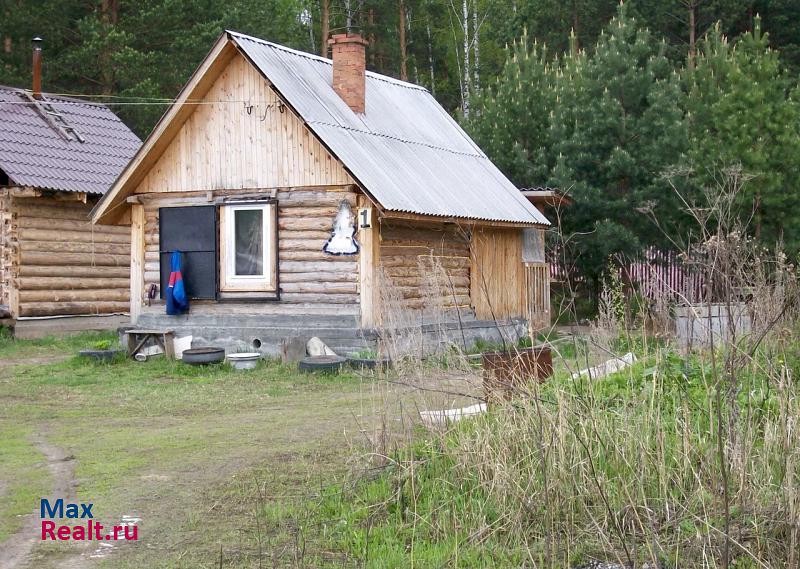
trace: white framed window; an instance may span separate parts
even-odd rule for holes
[[[275,204],[247,203],[220,206],[220,291],[244,292],[267,291],[275,291],[276,250]]]

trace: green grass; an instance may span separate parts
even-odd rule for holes
[[[378,476],[365,476],[353,485],[330,488],[312,508],[311,524],[322,526],[326,546],[367,568],[402,567],[516,567],[535,564],[560,567],[594,558],[625,559],[619,533],[640,563],[656,556],[669,566],[717,566],[720,559],[719,529],[723,523],[716,441],[715,389],[709,362],[703,357],[684,357],[658,346],[634,366],[601,380],[572,379],[563,371],[536,391],[538,403],[522,400],[477,419],[464,421],[441,437],[424,436],[394,455]],[[733,421],[737,434],[737,450],[744,458],[731,464],[732,526],[736,535],[744,535],[741,547],[734,547],[735,567],[773,566],[781,567],[792,547],[791,523],[776,512],[791,511],[800,501],[800,436],[791,426],[800,412],[800,385],[795,381],[779,387],[763,366],[789,361],[791,378],[800,373],[796,349],[782,359],[763,358],[741,371],[735,396],[737,414],[725,410],[723,421]],[[618,348],[643,350],[639,339],[620,340]],[[637,519],[648,519],[652,521],[637,529]]]
[[[0,489],[0,512],[5,512],[0,518],[0,543],[20,529],[23,520],[17,516],[36,510],[39,497],[46,494],[51,485],[49,473],[40,466],[43,459],[30,440],[33,432],[27,427],[10,424],[0,424],[0,481],[4,481]]]
[[[370,421],[363,402],[371,380],[351,373],[310,375],[273,361],[260,363],[256,370],[240,373],[227,365],[193,366],[158,358],[142,363],[123,358],[107,364],[76,356],[78,350],[114,337],[106,334],[84,334],[79,336],[19,342],[3,336],[0,342],[0,406],[0,541],[7,538],[20,528],[20,515],[34,510],[53,485],[46,461],[34,442],[37,436],[75,457],[78,499],[95,503],[95,511],[103,523],[117,523],[124,514],[142,517],[141,531],[145,543],[125,545],[103,564],[113,568],[207,566],[208,559],[216,559],[221,544],[230,567],[249,567],[256,547],[253,498],[263,491],[277,497],[300,492],[308,496],[346,471],[350,448],[344,433]],[[57,566],[70,551],[54,543],[40,549],[38,567]],[[273,505],[279,508],[284,498],[274,498]]]
[[[454,465],[450,457],[438,451],[431,442],[415,446],[396,456],[398,464],[389,467],[379,478],[359,484],[354,491],[341,492],[339,488],[332,488],[322,498],[316,514],[322,520],[323,534],[330,546],[344,551],[370,568],[417,567],[518,567],[523,565],[526,557],[523,551],[488,534],[489,540],[475,534],[476,528],[463,524],[471,512],[481,512],[482,521],[487,528],[503,523],[498,510],[486,507],[491,498],[481,491],[478,479],[461,478],[458,488],[451,487],[448,474]],[[413,459],[415,465],[412,473],[410,464]]]
[[[99,565],[115,569],[208,567],[222,565],[227,568],[259,567],[496,567],[543,566],[562,567],[591,558],[621,559],[622,551],[615,523],[640,562],[650,558],[650,544],[660,543],[659,558],[685,566],[707,558],[712,568],[719,559],[718,532],[722,520],[716,453],[713,374],[706,357],[684,357],[635,335],[615,341],[614,350],[644,354],[637,364],[604,380],[572,379],[568,371],[586,363],[589,345],[581,340],[555,343],[558,353],[574,358],[570,366],[556,358],[556,377],[537,388],[535,400],[520,400],[436,436],[403,423],[401,437],[379,447],[377,425],[391,429],[398,424],[384,408],[387,385],[353,374],[308,376],[276,362],[263,362],[254,372],[236,372],[226,365],[195,367],[157,358],[142,364],[123,358],[107,364],[73,356],[78,349],[109,336],[88,335],[26,343],[0,339],[0,353],[15,363],[0,372],[0,537],[18,530],[20,517],[53,482],[36,443],[38,437],[74,456],[79,499],[93,502],[102,522],[118,522],[122,515],[140,516],[143,543],[123,545]],[[800,386],[764,372],[785,364],[794,378],[800,371],[800,349],[765,355],[738,373],[734,400],[741,412],[722,416],[736,424],[742,460],[732,465],[732,521],[746,548],[772,567],[785,559],[791,530],[786,513],[800,501],[800,435],[790,427],[800,413]],[[69,551],[53,543],[38,549],[37,567],[69,566]],[[436,377],[454,377],[446,359],[426,362],[423,373],[437,387]],[[354,463],[366,440],[376,462]],[[747,553],[735,550],[736,568],[753,567]],[[56,355],[67,359],[31,364],[25,358],[47,358]],[[413,408],[404,394],[397,397],[407,415]],[[474,376],[480,386],[480,370],[463,369]],[[636,515],[652,520],[637,528]]]
[[[12,359],[16,360],[28,357],[36,357],[57,355],[74,354],[81,349],[92,348],[93,344],[102,343],[112,345],[116,343],[116,335],[105,332],[92,332],[62,336],[53,336],[32,340],[15,340],[6,327],[0,327],[0,361],[7,359]]]

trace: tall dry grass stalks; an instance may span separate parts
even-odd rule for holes
[[[619,289],[614,285],[603,293],[600,316],[586,337],[564,343],[552,334],[558,358],[556,378],[542,385],[532,383],[522,397],[493,407],[488,415],[453,425],[435,434],[426,459],[405,461],[404,480],[412,480],[413,523],[430,536],[466,533],[468,543],[490,543],[517,553],[532,567],[565,568],[575,559],[602,558],[637,567],[646,561],[672,567],[800,567],[800,383],[795,375],[800,369],[797,271],[780,251],[769,253],[747,238],[732,205],[744,179],[732,170],[702,211],[686,206],[699,225],[696,238],[683,249],[686,266],[704,275],[705,288],[702,300],[693,304],[698,315],[711,314],[711,305],[722,307],[724,330],[690,352],[679,350],[668,334],[673,302],[665,297],[644,299],[643,311],[660,334],[655,338],[625,316]],[[406,311],[388,283],[384,288],[383,349],[399,364],[394,380],[419,389],[418,408],[435,408],[481,394],[482,375],[458,341],[442,336],[435,360],[422,357],[427,348],[414,328],[423,320],[419,310]],[[641,362],[606,379],[572,379],[570,372],[628,350],[636,350]],[[432,304],[422,310],[432,321],[453,322],[453,314],[440,300],[447,297],[447,274],[431,266],[427,296]],[[426,510],[416,502],[424,492],[435,492],[441,501],[452,501],[453,514]]]

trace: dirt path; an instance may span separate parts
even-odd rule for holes
[[[45,365],[59,363],[65,360],[72,356],[66,354],[57,354],[59,355],[36,356],[12,359],[6,359],[2,360],[3,366],[28,365]]]
[[[49,444],[40,433],[32,441],[35,447],[45,458],[54,482],[51,496],[63,498],[67,501],[73,501],[76,495],[76,482],[74,474],[75,466],[75,459],[59,448]],[[26,516],[21,530],[6,540],[0,548],[0,569],[20,569],[31,565],[31,554],[38,540],[40,527],[40,517],[38,512],[32,513]],[[68,563],[63,566],[73,569],[82,569],[88,566],[87,561],[81,552],[76,551]]]

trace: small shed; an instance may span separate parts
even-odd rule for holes
[[[118,180],[95,208],[92,218],[98,226],[131,227],[131,317],[138,326],[167,327],[193,335],[197,342],[212,342],[276,353],[281,342],[288,336],[319,336],[336,350],[347,351],[369,345],[385,322],[388,298],[420,317],[412,319],[424,334],[448,330],[461,341],[527,334],[531,314],[550,306],[536,275],[544,269],[525,250],[524,229],[548,227],[549,222],[486,156],[425,88],[364,70],[366,42],[356,34],[332,36],[332,61],[235,32],[224,33]],[[163,300],[169,277],[169,257],[178,249],[184,259],[184,282],[192,302],[188,314],[166,316]],[[443,308],[436,323],[431,322],[431,303]],[[442,287],[427,286],[439,275]]]
[[[130,232],[126,227],[92,226],[89,213],[139,148],[141,141],[113,112],[103,105],[40,92],[0,86],[0,319],[14,327],[17,336],[43,335],[57,331],[111,328],[117,326],[120,320],[109,315],[127,313],[129,308]]]

